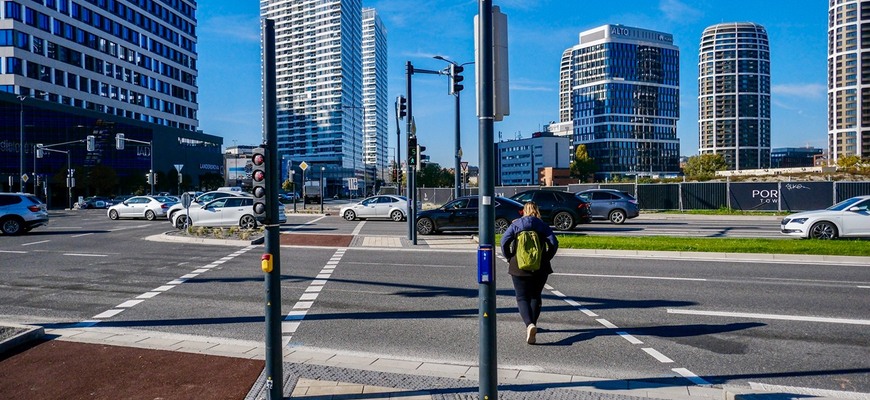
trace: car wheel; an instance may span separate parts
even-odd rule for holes
[[[257,224],[257,222],[255,218],[251,215],[245,215],[240,218],[239,226],[244,229],[252,229],[256,228]]]
[[[151,210],[147,210],[145,213],[145,218],[150,221],[152,221],[156,219],[156,214]]]
[[[400,210],[395,210],[391,212],[390,217],[393,221],[397,222],[401,222],[404,218],[403,214]]]
[[[434,228],[434,223],[431,219],[427,218],[422,218],[417,221],[416,228],[417,232],[423,235],[428,235],[434,233],[435,229]]]
[[[192,221],[191,222],[190,218],[185,215],[180,215],[176,218],[175,223],[175,227],[180,230],[184,230],[186,226],[190,226]]]
[[[616,210],[611,211],[608,217],[611,223],[618,224],[622,224],[626,219],[626,215],[624,211],[618,209]]]
[[[497,218],[495,221],[495,233],[498,234],[502,234],[506,231],[510,224],[510,223],[507,219],[501,218]]]
[[[344,219],[348,221],[352,221],[356,219],[356,215],[354,211],[350,210],[346,210],[343,216]]]
[[[115,210],[110,210],[109,213],[109,218],[112,220],[117,220],[119,217],[119,215],[117,211]]]
[[[574,228],[575,224],[574,218],[569,212],[561,211],[554,216],[553,223],[555,227],[559,230],[570,230]]]
[[[20,234],[23,230],[23,222],[17,218],[8,218],[0,222],[0,228],[4,234],[11,235],[15,235]]]
[[[835,225],[829,222],[823,221],[815,224],[811,226],[809,233],[809,237],[814,239],[827,240],[833,239],[837,237],[837,229]]]

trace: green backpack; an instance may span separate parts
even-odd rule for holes
[[[540,268],[543,254],[543,248],[538,233],[532,230],[526,230],[517,234],[517,245],[516,256],[518,267],[522,271],[532,272],[536,271]]]

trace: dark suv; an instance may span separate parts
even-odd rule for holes
[[[540,189],[538,190],[531,190],[518,193],[510,198],[524,204],[529,201],[534,201],[537,205],[541,214],[543,221],[553,226],[559,230],[571,230],[578,224],[591,222],[589,202],[577,197],[570,193],[551,190]]]
[[[29,231],[34,228],[47,224],[49,219],[48,213],[45,204],[33,195],[20,193],[0,193],[0,230],[4,234],[11,235],[15,235]]]

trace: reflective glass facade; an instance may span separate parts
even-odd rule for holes
[[[708,27],[702,35],[699,58],[699,154],[722,154],[730,170],[770,168],[771,117],[770,102],[770,68],[768,36],[763,26],[752,23],[724,23]]]
[[[640,174],[663,176],[677,175],[679,171],[679,141],[676,134],[676,124],[679,118],[679,51],[669,34],[617,25],[608,25],[581,33],[581,43],[571,49],[571,114],[574,118],[574,144],[585,144],[589,155],[597,162],[599,178]]]
[[[870,1],[850,0],[829,0],[828,44],[828,147],[830,162],[834,163],[840,157],[855,155],[862,158],[870,157],[870,68]]]

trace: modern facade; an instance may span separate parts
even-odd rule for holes
[[[566,150],[569,144],[568,138],[556,136],[548,132],[537,132],[530,138],[525,138],[505,141],[501,141],[495,144],[496,174],[496,186],[516,186],[539,185],[540,172],[544,167],[569,168],[570,162]]]
[[[846,156],[870,157],[870,71],[870,13],[870,1],[846,0],[829,0],[828,41],[828,151],[830,160],[833,164],[840,158]]]
[[[265,0],[260,2],[262,18],[275,20],[276,52],[277,107],[277,150],[280,158],[290,160],[298,176],[302,175],[297,166],[303,161],[319,173],[322,167],[329,187],[336,187],[340,182],[363,177],[363,75],[362,46],[363,24],[361,0]]]
[[[679,49],[673,43],[672,34],[618,25],[605,25],[580,33],[579,44],[567,50],[562,57],[560,100],[566,98],[565,90],[570,91],[570,105],[561,104],[559,108],[570,107],[570,112],[559,111],[561,116],[573,122],[573,145],[585,144],[589,154],[599,167],[595,178],[604,179],[616,176],[650,175],[655,176],[674,176],[679,174],[679,140],[676,133],[677,122],[679,118]],[[566,73],[570,78],[570,85],[564,85]]]
[[[753,23],[723,23],[707,27],[702,34],[699,53],[699,154],[722,154],[730,170],[769,168],[770,164],[771,124],[770,87],[770,52],[767,32],[763,26]]]
[[[771,150],[770,160],[771,158],[770,168],[786,168],[809,167],[813,167],[817,158],[822,157],[823,153],[822,149],[810,147],[804,147],[800,148],[775,148]]]
[[[37,143],[70,153],[71,170],[84,171],[89,164],[110,168],[122,182],[102,191],[129,190],[125,185],[144,177],[150,167],[152,148],[155,172],[176,176],[174,164],[185,164],[182,173],[191,177],[185,184],[198,184],[198,177],[209,173],[220,174],[222,139],[198,132],[197,99],[196,2],[191,0],[164,2],[149,0],[45,0],[33,2],[4,1],[0,23],[0,90],[5,96],[0,97],[0,142],[16,144],[0,147],[0,174],[9,174],[20,180],[20,149],[30,157]],[[110,154],[116,133],[125,133],[128,140],[125,152],[136,151],[136,156],[120,152]],[[97,150],[86,152],[77,147],[89,134],[97,137]],[[48,167],[65,169],[65,162],[52,162]],[[63,158],[49,151],[51,160]],[[88,186],[79,185],[77,190],[90,190]],[[39,172],[41,162],[33,161]]]
[[[375,192],[374,182],[385,181],[388,174],[388,112],[389,108],[387,90],[387,47],[386,30],[376,10],[372,8],[363,8],[363,38],[362,47],[363,69],[363,120],[364,156],[366,192]]]

